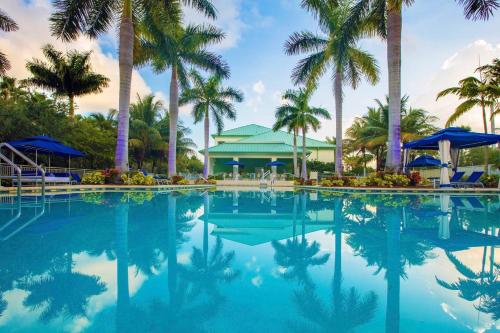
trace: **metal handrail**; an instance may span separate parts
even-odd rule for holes
[[[0,152],[0,159],[4,161],[17,172],[18,181],[17,187],[17,191],[18,197],[21,193],[21,169],[14,163]]]
[[[36,215],[17,229],[6,236],[0,238],[1,241],[6,241],[24,229],[35,221],[37,220],[45,214],[45,198],[43,195],[42,200],[42,208],[41,212]],[[10,221],[9,225],[12,223]]]
[[[45,193],[45,170],[25,155],[8,143],[4,142],[5,143],[0,143],[0,150],[4,147],[8,148],[10,151],[14,153],[21,158],[26,162],[39,171],[40,171],[42,179],[42,195],[46,194]],[[19,177],[18,186],[19,194],[20,192],[19,186],[20,179]],[[13,161],[9,161],[15,165]],[[20,176],[20,172],[19,175]]]

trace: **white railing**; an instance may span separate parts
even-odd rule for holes
[[[45,170],[34,162],[29,158],[8,143],[4,142],[5,143],[0,143],[0,153],[2,148],[6,148],[11,154],[10,160],[3,155],[5,161],[9,164],[14,164],[14,155],[20,158],[30,165],[31,167],[36,169],[36,176],[40,171],[41,178],[42,194],[46,193],[45,192]],[[20,195],[20,189],[21,175],[22,174],[18,173],[18,192]]]

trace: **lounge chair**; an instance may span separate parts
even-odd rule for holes
[[[450,179],[450,184],[454,183],[459,182],[462,177],[464,176],[465,172],[461,171],[456,171]],[[434,180],[434,188],[436,188],[440,183],[439,177]]]
[[[471,173],[471,175],[464,181],[450,181],[450,184],[455,187],[472,187],[477,186],[484,187],[484,185],[480,180],[481,176],[485,173],[482,171],[475,171]]]

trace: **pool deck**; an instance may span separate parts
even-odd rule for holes
[[[390,188],[368,187],[333,187],[311,186],[294,186],[294,188],[307,190],[328,191],[338,192],[357,193],[384,193],[388,194],[401,193],[440,193],[463,194],[500,194],[500,188],[447,188],[407,187],[394,187]]]
[[[107,191],[112,192],[135,191],[164,191],[185,190],[202,189],[215,188],[217,185],[159,185],[151,186],[129,185],[58,185],[56,186],[46,186],[45,191],[47,193],[62,192],[66,193],[71,192],[92,192]],[[41,191],[41,187],[37,186],[38,187],[21,187],[21,194],[40,193]],[[17,187],[0,187],[0,194],[15,194],[17,191]]]

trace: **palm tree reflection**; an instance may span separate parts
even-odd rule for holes
[[[151,306],[148,314],[149,322],[148,332],[205,332],[204,324],[217,313],[223,301],[223,297],[218,297],[217,285],[219,281],[229,282],[237,276],[237,272],[229,272],[231,263],[234,258],[234,253],[222,254],[222,242],[219,238],[209,259],[207,253],[195,248],[191,257],[191,265],[187,267],[178,263],[177,247],[187,239],[182,232],[193,228],[183,206],[178,207],[177,194],[170,194],[168,200],[168,277],[168,301],[164,302],[157,300]],[[206,291],[206,295],[202,295],[202,291]]]
[[[334,228],[335,246],[334,269],[331,290],[332,290],[330,304],[325,304],[318,296],[314,284],[306,285],[300,290],[295,292],[293,299],[303,320],[296,320],[290,323],[291,330],[295,332],[340,332],[344,333],[353,332],[355,328],[367,323],[373,318],[377,307],[377,297],[375,293],[371,291],[362,296],[354,286],[348,289],[342,289],[342,260],[341,256],[342,242],[342,231],[344,220],[342,210],[344,205],[343,198],[339,197],[334,200]]]
[[[458,291],[458,296],[470,302],[479,301],[475,308],[479,311],[490,314],[494,320],[500,319],[500,281],[498,277],[500,273],[499,265],[492,262],[491,263],[489,272],[485,271],[485,261],[483,264],[481,272],[475,272],[464,264],[450,252],[446,252],[447,257],[457,270],[464,278],[459,278],[457,282],[449,283],[436,277],[436,280],[439,285],[449,290]],[[492,252],[489,260],[494,261],[493,253],[494,249],[492,246]]]
[[[96,276],[92,276],[70,271],[55,271],[46,276],[28,280],[20,288],[27,290],[29,294],[24,301],[23,305],[33,310],[44,307],[40,315],[40,320],[47,322],[61,315],[69,318],[86,315],[86,307],[90,297],[100,294],[106,290],[105,284]]]
[[[187,281],[190,283],[190,297],[193,298],[200,296],[204,293],[215,299],[222,298],[218,289],[219,283],[229,283],[236,279],[239,275],[240,271],[232,269],[232,265],[235,257],[235,251],[223,253],[223,243],[221,238],[217,236],[215,245],[210,254],[208,246],[208,235],[209,197],[208,193],[204,193],[204,219],[203,223],[204,227],[203,236],[203,250],[194,246],[190,258],[190,266],[182,266],[182,273]]]
[[[317,256],[320,250],[320,246],[316,241],[309,243],[305,236],[306,202],[306,194],[302,193],[300,196],[294,195],[293,214],[293,238],[286,240],[284,244],[278,241],[273,241],[272,245],[275,251],[275,262],[285,270],[280,273],[285,279],[292,280],[296,280],[300,283],[310,287],[313,284],[308,273],[308,267],[313,266],[319,266],[325,264],[328,260],[329,254]],[[299,198],[301,203],[302,230],[300,242],[296,234],[296,220]]]

